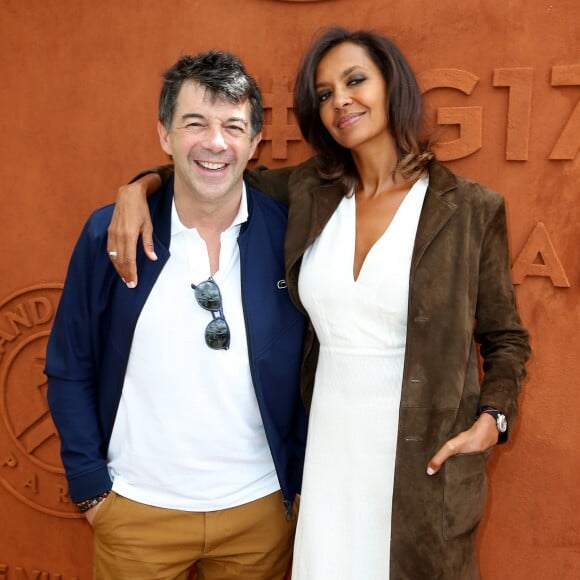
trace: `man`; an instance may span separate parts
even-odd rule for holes
[[[243,171],[259,143],[262,120],[261,92],[234,55],[212,51],[182,58],[166,72],[160,98],[158,130],[162,149],[173,158],[176,176],[148,201],[156,234],[157,262],[137,257],[142,279],[137,289],[129,289],[117,277],[106,250],[106,236],[113,206],[97,210],[87,223],[75,248],[47,351],[48,398],[54,421],[59,431],[70,496],[95,529],[95,579],[185,579],[193,563],[202,579],[283,579],[288,568],[294,531],[293,504],[302,474],[306,421],[298,387],[304,320],[289,300],[284,279],[283,246],[287,217],[285,208],[243,182]]]

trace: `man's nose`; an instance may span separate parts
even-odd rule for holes
[[[224,151],[228,147],[226,142],[221,128],[216,127],[208,129],[207,137],[205,140],[204,146],[209,150],[216,152]]]

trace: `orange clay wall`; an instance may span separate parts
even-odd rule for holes
[[[155,130],[160,73],[181,55],[215,47],[239,53],[265,93],[266,125],[258,160],[276,166],[305,159],[307,152],[290,112],[292,83],[302,49],[318,27],[333,24],[373,28],[394,38],[409,58],[422,83],[431,127],[442,132],[437,155],[454,170],[506,195],[514,276],[522,318],[531,331],[534,351],[521,403],[521,416],[510,443],[494,453],[490,463],[490,499],[480,531],[479,552],[483,580],[576,580],[580,578],[580,258],[580,5],[577,0],[488,0],[484,2],[448,0],[293,0],[0,0],[0,123],[2,139],[0,161],[0,489],[0,580],[89,580],[92,531],[70,504],[58,453],[58,440],[45,403],[44,352],[70,253],[82,225],[93,208],[113,200],[118,186],[142,169],[164,161]]]

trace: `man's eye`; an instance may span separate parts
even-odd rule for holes
[[[244,133],[244,128],[240,126],[235,125],[231,125],[227,127],[227,129],[234,133]]]
[[[190,122],[185,125],[186,128],[192,128],[201,127],[202,125],[201,123],[197,122]]]

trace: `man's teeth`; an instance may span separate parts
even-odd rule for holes
[[[208,169],[209,170],[218,170],[224,168],[226,165],[226,163],[214,163],[208,162],[198,161],[198,164],[204,168]]]

